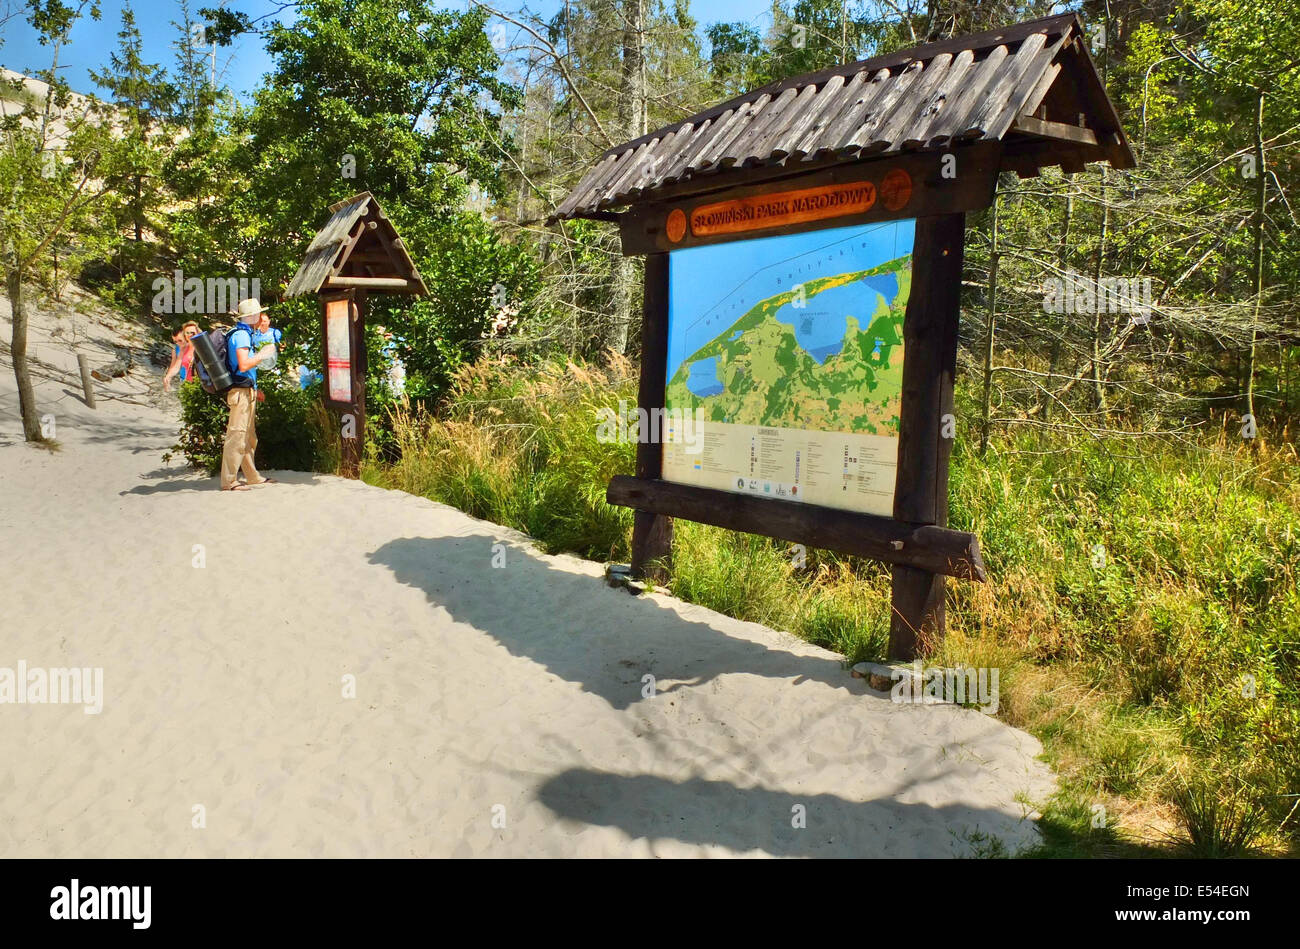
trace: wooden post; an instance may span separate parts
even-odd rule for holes
[[[96,408],[95,396],[93,386],[93,382],[87,360],[87,357],[83,354],[78,354],[77,358],[83,390],[85,404],[92,409]]]
[[[638,404],[649,420],[650,413],[663,409],[667,379],[669,262],[667,253],[651,253],[646,256],[640,381]],[[666,583],[671,552],[672,522],[670,517],[636,510],[634,517],[631,557],[632,577]],[[636,455],[636,477],[647,479],[660,479],[662,472],[663,445],[661,440],[649,441],[642,432]]]
[[[904,359],[894,517],[900,521],[946,527],[948,508],[948,467],[952,440],[943,436],[942,416],[952,412],[964,239],[964,213],[919,217],[915,228],[913,282],[904,323]],[[929,652],[945,633],[945,576],[911,566],[895,565],[892,569],[892,604],[888,658],[910,661]]]
[[[344,477],[358,478],[364,453],[365,437],[365,397],[364,390],[367,365],[364,328],[367,305],[367,295],[365,290],[357,289],[351,302],[352,312],[350,343],[353,365],[353,402],[343,413],[352,415],[354,423],[354,438],[342,438],[341,472]]]

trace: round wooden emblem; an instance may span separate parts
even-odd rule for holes
[[[678,207],[669,212],[666,223],[666,232],[670,242],[676,243],[682,240],[686,232],[687,220],[684,211]]]
[[[909,174],[901,169],[893,169],[885,175],[880,187],[880,192],[884,206],[891,211],[898,211],[907,205],[912,195],[912,181]]]

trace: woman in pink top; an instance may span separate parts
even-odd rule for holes
[[[174,346],[172,359],[163,381],[163,390],[170,393],[170,382],[173,376],[179,376],[182,383],[194,375],[193,363],[195,356],[194,346],[192,342],[192,338],[200,332],[197,322],[192,321],[185,324],[173,337]]]

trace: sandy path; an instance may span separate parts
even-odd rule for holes
[[[536,553],[522,536],[422,499],[329,477],[279,473],[286,483],[235,495],[160,459],[176,428],[160,410],[108,400],[92,413],[51,380],[39,387],[55,414],[63,450],[52,454],[22,444],[10,365],[0,359],[0,595],[4,603],[0,667],[102,666],[105,704],[97,716],[70,705],[0,704],[0,856],[688,856],[692,855],[939,856],[967,852],[972,832],[997,836],[1014,849],[1037,838],[1018,795],[1041,801],[1053,785],[1036,740],[973,710],[895,705],[848,675],[835,655],[789,636],[660,596],[637,598],[602,585],[599,565]],[[506,544],[506,567],[491,567],[493,543]],[[792,827],[793,806],[806,808],[806,830]],[[356,676],[356,698],[343,697],[343,676]],[[656,677],[657,695],[642,697],[646,674]],[[206,567],[193,566],[195,544],[203,545]],[[193,827],[196,804],[204,808],[206,827]]]

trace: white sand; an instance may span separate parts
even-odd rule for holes
[[[41,381],[42,411],[54,412],[62,451],[51,453],[22,444],[11,365],[0,357],[0,595],[3,599],[0,667],[102,666],[105,696],[98,716],[71,705],[0,704],[0,857],[33,856],[941,856],[968,853],[973,832],[1000,838],[1013,850],[1037,839],[1021,799],[1041,801],[1055,785],[1035,739],[974,710],[895,705],[844,670],[838,656],[783,634],[658,595],[640,598],[604,586],[599,564],[540,554],[521,536],[429,501],[336,478],[279,472],[283,484],[232,494],[160,457],[174,440],[175,421],[157,409],[104,398],[92,413],[63,381]],[[38,331],[35,353],[52,366],[75,364]],[[143,386],[139,376],[99,388],[123,393]],[[507,544],[505,569],[490,566],[496,542]],[[356,676],[356,699],[342,697],[344,675]],[[806,829],[792,828],[793,806],[806,808]],[[192,566],[194,544],[205,547],[206,567]],[[647,673],[658,681],[654,698],[641,694]],[[192,827],[195,804],[204,807],[206,828]]]

